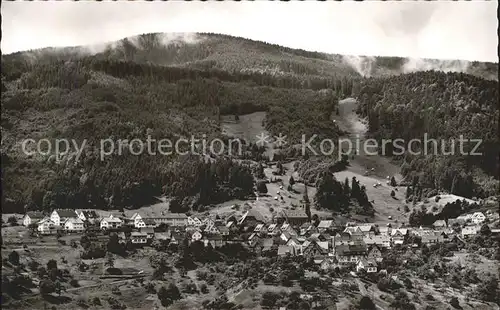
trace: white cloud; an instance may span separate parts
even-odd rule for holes
[[[2,53],[8,53],[21,50],[52,46],[86,45],[110,41],[137,34],[151,32],[217,32],[250,38],[302,49],[333,53],[359,55],[391,55],[409,57],[497,61],[497,30],[496,1],[444,2],[318,2],[314,1],[296,2],[86,2],[17,2],[2,2]]]

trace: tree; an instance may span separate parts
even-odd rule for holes
[[[397,185],[397,183],[394,176],[392,176],[390,180],[390,184],[392,187],[396,187]]]
[[[393,197],[394,199],[395,195],[395,191],[393,189],[390,194],[392,198]]]
[[[484,236],[488,236],[491,235],[491,231],[489,226],[486,224],[482,225],[482,226],[480,230],[480,234]]]
[[[56,291],[56,287],[54,283],[54,282],[49,279],[44,279],[46,280],[41,281],[39,287],[40,294],[43,296],[46,296]]]
[[[17,218],[14,216],[10,216],[7,221],[11,226],[17,226],[18,224]]]
[[[293,186],[295,183],[295,181],[293,177],[294,176],[290,176],[289,182],[290,186]]]
[[[460,307],[459,301],[457,297],[452,297],[450,301],[450,305],[455,308],[457,309],[461,308]]]
[[[259,181],[256,186],[259,193],[263,193],[264,194],[268,192],[267,186],[265,182],[263,181]]]
[[[57,262],[56,260],[52,259],[47,262],[47,270],[58,269]]]
[[[376,307],[372,300],[367,296],[363,296],[360,300],[359,302],[358,309],[361,310],[372,310],[376,309]]]
[[[109,267],[109,268],[113,268],[114,266],[114,258],[112,254],[110,253],[108,253],[106,258],[107,258],[105,265]]]
[[[8,260],[11,264],[15,265],[19,265],[20,261],[20,257],[18,253],[16,251],[12,251],[8,256]]]
[[[263,308],[272,309],[275,307],[276,303],[280,296],[279,295],[279,294],[272,292],[264,292],[262,295],[261,302],[262,303],[260,303]]]

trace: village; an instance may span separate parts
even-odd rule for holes
[[[154,242],[167,242],[171,244],[200,241],[206,246],[220,247],[230,243],[239,243],[261,255],[270,256],[303,256],[312,258],[322,269],[343,268],[353,268],[357,271],[362,269],[369,273],[379,272],[378,264],[382,259],[383,252],[396,247],[418,247],[423,244],[428,245],[452,242],[463,245],[472,237],[480,233],[482,229],[489,229],[492,235],[500,235],[500,229],[490,224],[498,220],[500,214],[490,210],[461,215],[453,219],[435,221],[430,227],[411,227],[393,223],[382,224],[370,223],[348,222],[344,224],[337,223],[332,219],[317,219],[311,222],[303,210],[283,210],[270,223],[257,211],[251,208],[238,217],[230,214],[224,217],[215,216],[197,217],[184,214],[162,212],[162,216],[150,217],[135,211],[129,218],[119,211],[102,217],[97,210],[80,210],[58,209],[46,216],[40,212],[27,212],[21,223],[35,236],[43,237],[48,235],[81,234],[91,233],[106,236],[117,233],[120,243],[129,243],[136,247],[150,246]]]

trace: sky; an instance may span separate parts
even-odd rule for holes
[[[455,59],[498,62],[497,11],[498,1],[473,0],[469,1],[395,2],[366,1],[320,2],[315,1],[293,2],[271,2],[267,1],[245,2],[186,2],[182,1],[156,2],[102,2],[88,1],[72,2],[68,1],[28,2],[24,1],[2,2],[2,33],[1,48],[3,54],[37,48],[95,44],[108,42],[139,34],[153,32],[208,32],[228,34],[305,50],[348,55],[393,56],[420,58]]]

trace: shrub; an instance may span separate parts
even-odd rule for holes
[[[20,257],[18,253],[16,251],[12,251],[8,256],[8,260],[11,264],[15,265],[19,265],[20,261]]]
[[[11,226],[17,226],[18,224],[17,218],[14,216],[10,216],[7,221]]]
[[[70,280],[70,285],[74,287],[78,287],[80,286],[78,280],[74,279]]]

